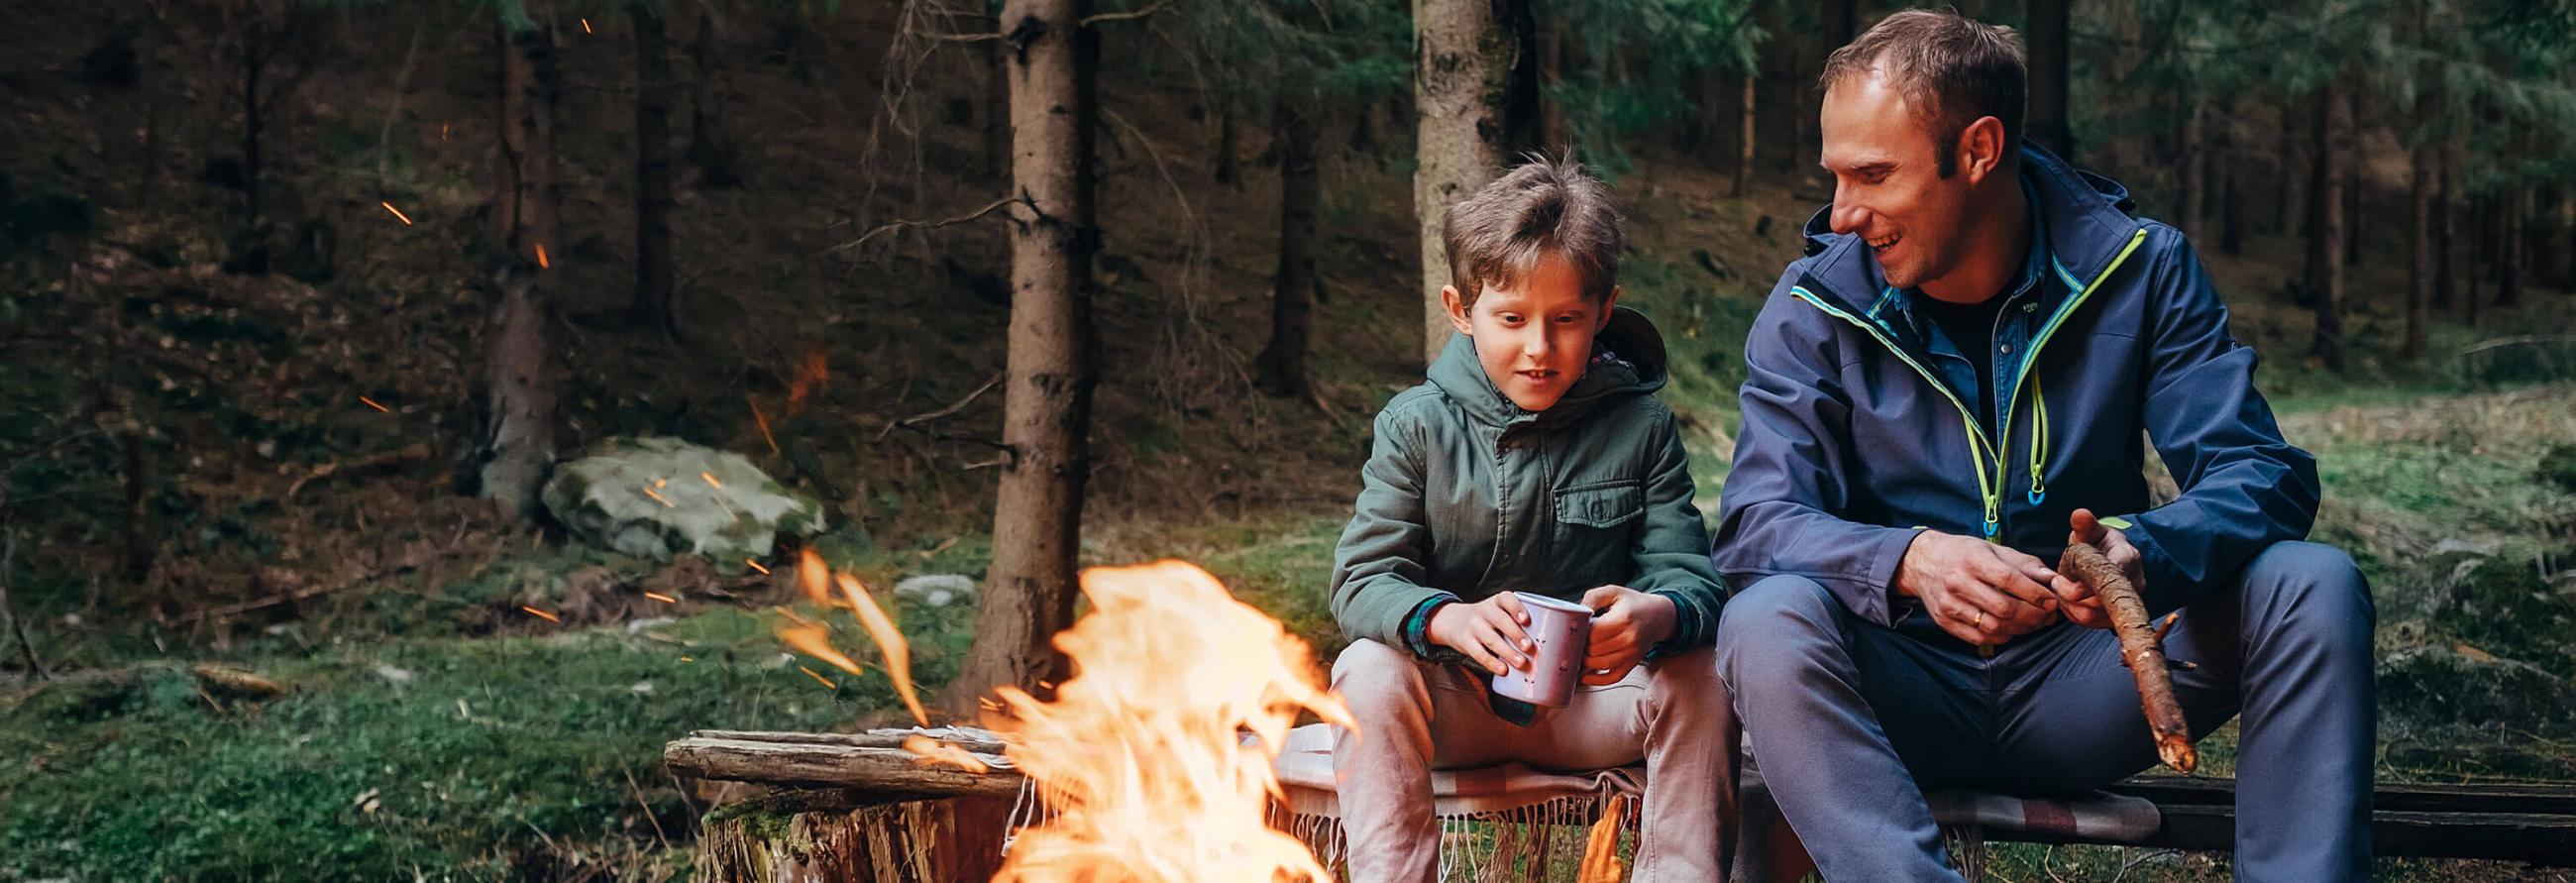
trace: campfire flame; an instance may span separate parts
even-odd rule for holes
[[[821,608],[847,607],[879,647],[895,689],[917,723],[927,727],[928,720],[910,678],[909,644],[885,610],[876,604],[864,585],[849,573],[834,573],[816,552],[808,548],[802,553],[797,576],[801,591]],[[827,625],[804,619],[782,606],[779,611],[793,623],[779,627],[777,636],[793,648],[856,675],[862,673],[861,665],[832,646]],[[836,582],[841,593],[836,597],[831,590]]]
[[[1342,726],[1356,726],[1338,697],[1327,691],[1310,648],[1275,620],[1233,598],[1214,576],[1182,561],[1087,570],[1080,579],[1095,611],[1054,639],[1077,671],[1045,702],[1011,686],[995,691],[1009,718],[998,725],[1013,737],[1005,755],[1034,782],[1055,818],[1021,831],[996,881],[1062,881],[1331,880],[1305,845],[1265,823],[1265,808],[1280,791],[1271,765],[1302,710]]]

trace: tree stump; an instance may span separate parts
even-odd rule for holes
[[[731,883],[945,883],[989,879],[998,871],[1013,804],[1012,797],[988,795],[908,796],[836,788],[784,792],[718,809],[706,819],[693,879]]]

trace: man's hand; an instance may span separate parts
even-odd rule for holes
[[[2102,550],[2106,556],[2130,581],[2132,586],[2144,587],[2141,555],[2120,530],[2103,525],[2089,509],[2077,509],[2071,515],[2069,544],[2090,544]],[[2058,575],[2050,582],[2050,588],[2061,601],[2063,612],[2069,620],[2087,628],[2108,629],[2112,624],[2101,600],[2090,587],[2085,586],[2070,576]]]
[[[1457,650],[1494,675],[1502,676],[1510,669],[1528,667],[1528,655],[1536,651],[1535,642],[1528,638],[1525,630],[1530,618],[1516,597],[1511,592],[1502,592],[1476,603],[1456,602],[1442,604],[1434,609],[1426,629],[1426,636],[1431,643]]]
[[[1673,600],[1667,597],[1650,594],[1619,585],[1604,585],[1587,591],[1580,603],[1596,612],[1591,623],[1581,683],[1588,686],[1602,686],[1618,682],[1641,662],[1646,651],[1656,644],[1670,638],[1677,625],[1678,614]]]
[[[2059,601],[2048,588],[2059,575],[2036,558],[2001,545],[1967,537],[1925,530],[1910,544],[1900,564],[1896,590],[1921,600],[1937,625],[1950,634],[1974,645],[1996,645],[2055,622]]]

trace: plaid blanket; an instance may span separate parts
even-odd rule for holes
[[[2161,826],[2161,815],[2151,800],[2099,790],[2071,796],[2018,796],[1966,789],[1947,789],[1926,795],[1937,821],[1947,827],[1977,826],[1989,830],[2058,834],[2112,842],[2137,842],[2155,833]],[[1509,764],[1488,768],[1436,771],[1433,783],[1436,813],[1444,819],[1488,817],[1536,808],[1562,808],[1576,811],[1572,824],[1588,822],[1587,806],[1595,813],[1614,795],[1641,796],[1644,783],[1643,765],[1582,772],[1556,772]],[[1331,725],[1315,724],[1294,729],[1275,765],[1288,813],[1309,818],[1339,818],[1331,755]]]

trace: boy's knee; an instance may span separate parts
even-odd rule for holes
[[[1336,659],[1332,668],[1332,688],[1341,695],[1352,713],[1361,718],[1375,718],[1407,708],[1418,708],[1427,702],[1427,689],[1421,669],[1422,662],[1410,653],[1373,640],[1361,639],[1347,646]]]

